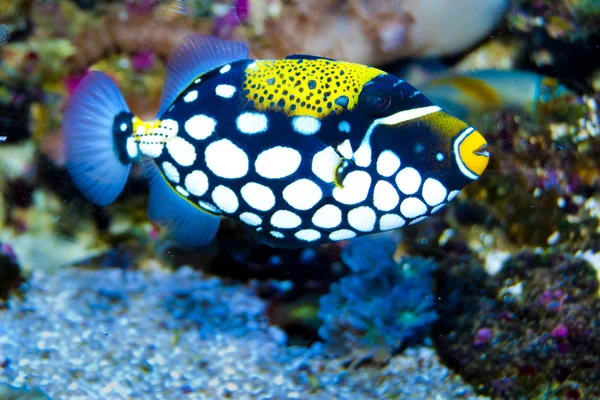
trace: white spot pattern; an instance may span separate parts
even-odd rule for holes
[[[249,225],[254,226],[258,226],[263,223],[262,222],[262,218],[256,214],[249,212],[245,212],[240,215],[240,220]]]
[[[265,132],[268,128],[268,121],[267,117],[263,114],[254,112],[246,112],[237,117],[236,123],[238,130],[243,133],[248,134],[255,134]]]
[[[270,149],[266,150],[259,154],[255,162],[255,168],[257,173],[263,177],[271,179],[279,179],[293,174],[298,168],[301,162],[301,156],[298,151],[289,147],[277,146]]]
[[[224,212],[229,213],[234,213],[238,209],[239,205],[239,201],[234,191],[227,187],[222,185],[219,185],[213,190],[212,195],[213,202]]]
[[[376,166],[377,172],[381,175],[385,177],[389,177],[393,175],[397,171],[401,164],[401,160],[395,153],[390,150],[385,150],[379,155]]]
[[[220,84],[216,86],[215,91],[216,95],[217,95],[224,98],[232,98],[236,91],[236,89],[234,86],[230,85],[222,84]]]
[[[376,220],[376,215],[374,211],[369,207],[365,206],[361,206],[353,209],[348,212],[348,223],[355,229],[362,232],[369,232],[373,230],[375,226]]]
[[[179,127],[178,122],[172,119],[165,119],[161,121],[160,126],[156,129],[156,133],[159,139],[166,138],[173,138],[178,135]],[[144,138],[145,140],[148,138]]]
[[[421,216],[423,217],[420,217],[410,222],[409,225],[413,225],[418,223],[426,219],[428,217],[424,216]]]
[[[271,231],[270,234],[274,237],[279,239],[283,239],[285,237],[283,233],[276,231]]]
[[[333,241],[347,240],[356,237],[356,233],[354,231],[347,229],[342,229],[333,232],[329,235],[329,239]]]
[[[321,126],[321,122],[316,118],[308,116],[297,116],[292,118],[292,125],[295,131],[301,134],[306,135],[312,135],[318,132]]]
[[[198,92],[199,91],[195,90],[190,92],[184,96],[183,100],[187,103],[195,101],[198,97]]]
[[[194,170],[186,176],[184,183],[187,190],[192,194],[196,196],[201,196],[205,194],[208,190],[209,186],[208,178],[204,172],[198,170]]]
[[[415,218],[424,214],[427,212],[427,207],[422,201],[415,197],[411,197],[406,199],[402,202],[400,206],[400,210],[403,216],[407,218]]]
[[[179,183],[180,179],[180,175],[178,170],[169,162],[163,162],[162,164],[162,168],[164,172],[166,177],[171,181],[175,183]]]
[[[205,161],[210,170],[216,175],[220,177],[229,179],[240,178],[246,175],[248,171],[248,158],[246,154],[243,150],[227,139],[222,139],[208,145],[205,151]]]
[[[333,183],[336,169],[342,159],[337,153],[333,147],[328,147],[316,153],[313,157],[311,167],[313,173],[320,179],[328,183]]]
[[[385,214],[380,218],[379,227],[381,231],[385,231],[399,228],[405,225],[405,220],[397,214]]]
[[[162,143],[154,142],[146,142],[147,138],[145,137],[143,142],[140,143],[139,148],[142,153],[147,156],[155,158],[159,157],[162,153],[164,146]]]
[[[349,160],[353,158],[353,152],[351,144],[349,139],[347,139],[344,141],[339,145],[337,147],[338,152],[345,158]]]
[[[242,187],[241,192],[242,197],[246,202],[249,205],[257,210],[266,211],[270,210],[275,204],[275,197],[272,191],[267,187],[263,185],[253,182],[249,182]]]
[[[295,237],[299,239],[304,241],[311,242],[318,240],[321,236],[321,233],[316,230],[312,229],[305,229],[298,231],[295,235]]]
[[[437,213],[440,210],[447,204],[445,203],[441,204],[440,204],[436,206],[431,210],[431,214]]]
[[[321,228],[329,229],[334,228],[340,225],[342,221],[342,214],[341,210],[337,207],[331,204],[327,204],[320,208],[316,211],[312,218],[312,223],[317,226]]]
[[[187,133],[193,138],[199,140],[203,140],[207,138],[214,133],[217,122],[214,118],[209,117],[205,115],[199,114],[201,115],[196,115],[187,120],[184,126]]]
[[[138,155],[138,146],[133,137],[128,137],[126,143],[126,149],[129,157],[132,159],[136,158]]]
[[[220,69],[220,73],[223,74],[229,72],[231,69],[231,65],[228,64],[224,66]]]
[[[216,207],[212,204],[204,201],[198,201],[199,206],[205,210],[206,210],[215,214],[221,214],[221,211]]]
[[[195,147],[190,143],[181,137],[175,137],[167,142],[166,147],[168,151],[171,156],[179,165],[184,166],[189,166],[193,164],[196,159],[196,154]]]
[[[302,178],[288,185],[282,192],[283,196],[287,203],[296,209],[301,210],[307,210],[313,207],[322,197],[322,192],[319,186],[309,179]]]
[[[386,181],[380,180],[375,186],[374,190],[373,199],[373,204],[378,210],[385,211],[389,211],[398,206],[399,200],[399,196],[396,190],[393,185]]]
[[[370,144],[367,142],[363,141],[357,150],[354,155],[355,164],[361,167],[367,167],[370,165],[371,161],[372,152]]]
[[[371,182],[371,176],[365,171],[351,171],[345,178],[342,183],[343,187],[342,188],[336,187],[333,190],[333,195],[334,199],[344,204],[350,205],[359,203],[367,198]]]
[[[180,186],[176,186],[176,190],[182,195],[185,197],[188,197],[189,195],[189,193],[184,189]]]
[[[454,199],[460,192],[459,190],[454,190],[449,193],[447,200],[448,202]]]
[[[302,222],[301,218],[294,213],[286,210],[277,210],[272,216],[270,220],[271,225],[277,228],[284,229],[289,229],[298,227]]]
[[[426,203],[431,206],[435,206],[443,202],[446,197],[447,191],[443,184],[436,180],[431,178],[427,178],[424,183],[422,190],[422,196]]]
[[[408,195],[413,194],[417,192],[421,184],[421,177],[418,171],[412,167],[408,167],[401,170],[396,176],[395,181],[397,186],[403,193]]]

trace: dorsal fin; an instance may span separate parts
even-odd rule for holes
[[[160,110],[157,114],[157,118],[164,114],[178,96],[196,77],[227,63],[249,58],[249,47],[243,42],[225,40],[210,36],[198,34],[194,34],[185,38],[179,45],[167,63]]]
[[[317,60],[322,59],[332,61],[338,61],[336,60],[331,58],[304,54],[291,54],[287,56],[286,55],[285,59],[300,59]]]
[[[196,248],[204,246],[211,242],[215,236],[220,225],[220,217],[206,212],[183,197],[174,190],[170,186],[160,172],[153,159],[145,158],[142,165],[145,173],[149,180],[150,188],[148,203],[148,217],[152,222],[157,224],[167,231],[168,235],[182,247],[187,248]]]

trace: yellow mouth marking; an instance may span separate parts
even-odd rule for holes
[[[466,136],[463,138],[458,138],[456,143],[458,147],[458,152],[459,166],[464,174],[473,179],[477,179],[485,170],[489,162],[489,153],[484,149],[487,143],[481,134],[472,128],[468,128],[461,136]],[[463,170],[463,167],[465,166],[468,171]]]

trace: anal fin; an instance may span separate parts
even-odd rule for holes
[[[216,236],[220,223],[220,217],[206,213],[172,189],[159,171],[153,160],[144,160],[144,168],[150,182],[150,193],[148,203],[148,216],[151,221],[166,229],[170,237],[183,247],[194,248],[206,245]]]

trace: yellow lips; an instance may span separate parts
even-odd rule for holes
[[[478,131],[474,130],[463,139],[459,146],[459,154],[460,158],[466,167],[473,173],[479,176],[483,173],[487,166],[489,161],[489,154],[485,149],[487,143],[481,134]]]

